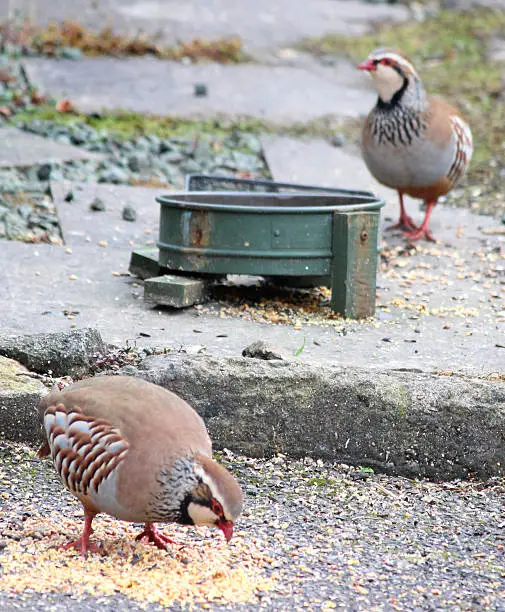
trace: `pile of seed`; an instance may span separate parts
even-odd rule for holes
[[[196,603],[234,603],[255,601],[257,592],[267,592],[273,589],[273,580],[264,574],[265,554],[239,534],[228,547],[221,534],[202,528],[197,535],[190,536],[174,527],[163,529],[166,534],[177,539],[180,543],[168,552],[135,541],[136,529],[132,526],[103,516],[97,519],[93,540],[103,542],[103,554],[90,554],[86,559],[75,551],[65,551],[60,548],[71,538],[77,539],[81,521],[54,516],[48,517],[37,516],[24,521],[22,531],[5,547],[2,559],[3,574],[0,588],[15,593],[22,593],[35,587],[36,591],[78,595],[90,594],[111,596],[120,593],[131,599],[170,606],[175,602]]]
[[[77,552],[53,548],[78,537],[82,528],[82,512],[77,502],[62,488],[49,461],[37,459],[30,448],[0,442],[0,609],[62,609],[63,604],[81,612],[146,608],[152,612],[189,606],[206,609],[282,610],[309,609],[499,609],[505,597],[504,479],[492,479],[486,483],[468,482],[435,483],[373,474],[373,470],[311,459],[291,460],[281,455],[268,459],[253,459],[224,452],[217,458],[234,472],[245,493],[245,507],[229,547],[217,531],[164,525],[163,530],[181,544],[164,551],[131,541],[140,530],[100,514],[95,520],[94,542],[103,544],[104,555],[96,553],[83,560]]]
[[[104,515],[95,520],[92,541],[102,544],[102,552],[83,557],[75,550],[61,550],[61,545],[79,537],[82,526],[81,511],[77,502],[62,490],[49,462],[36,459],[32,450],[24,446],[0,444],[0,504],[9,511],[0,514],[0,608],[2,592],[23,594],[31,592],[69,594],[75,597],[92,594],[96,596],[113,596],[120,594],[136,601],[171,606],[174,602],[195,603],[237,603],[257,600],[257,595],[271,591],[275,581],[264,572],[267,555],[239,532],[228,546],[220,532],[206,528],[184,528],[171,525],[164,528],[165,533],[180,543],[165,551],[134,540],[139,528]]]
[[[215,304],[201,305],[194,307],[197,311],[214,313],[221,318],[240,318],[262,323],[291,325],[295,330],[314,325],[333,328],[337,334],[344,335],[356,330],[363,322],[347,320],[332,311],[330,306],[331,290],[327,287],[318,287],[306,289],[301,289],[282,287],[258,280],[257,284],[252,286],[234,285],[228,283],[214,287]]]
[[[437,317],[446,321],[447,328],[451,328],[451,321],[463,320],[470,328],[472,321],[478,319],[485,320],[491,325],[505,322],[505,310],[502,305],[505,294],[505,285],[503,281],[503,275],[505,271],[505,251],[499,246],[484,246],[460,253],[456,248],[439,245],[419,244],[412,248],[401,246],[384,249],[380,283],[383,287],[378,291],[378,308],[383,312],[393,312],[397,316],[403,311],[418,318],[422,316]],[[467,281],[466,288],[471,287],[471,293],[462,293],[458,289],[458,281]]]

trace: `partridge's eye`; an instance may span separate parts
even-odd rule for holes
[[[388,58],[383,58],[380,63],[387,66],[391,66],[392,65],[392,61]]]
[[[223,517],[223,509],[221,505],[217,500],[213,499],[211,501],[211,509],[213,513],[219,517]]]

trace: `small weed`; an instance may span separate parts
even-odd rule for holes
[[[370,474],[370,475],[374,474],[374,470],[370,467],[360,466],[358,470],[359,473],[362,474]]]
[[[306,338],[304,335],[303,340],[303,342],[301,346],[296,350],[295,355],[297,357],[302,353],[305,347],[306,342]]]

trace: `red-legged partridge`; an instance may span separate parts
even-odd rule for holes
[[[241,489],[231,474],[212,459],[211,441],[202,419],[187,403],[176,395],[158,386],[136,378],[123,376],[100,376],[73,384],[61,391],[52,392],[41,400],[40,409],[47,440],[38,453],[42,457],[50,454],[61,481],[80,501],[84,508],[85,521],[82,537],[66,546],[78,548],[83,554],[98,547],[89,543],[92,519],[99,513],[106,513],[120,520],[145,523],[144,531],[136,539],[145,539],[162,548],[171,541],[154,526],[155,522],[174,522],[187,525],[210,525],[220,529],[228,542],[232,536],[234,524],[242,511],[243,499]]]
[[[468,125],[456,109],[438,98],[427,95],[422,83],[409,59],[400,50],[380,49],[371,53],[365,61],[358,65],[359,69],[369,72],[378,91],[378,102],[367,117],[362,136],[362,149],[365,162],[373,176],[381,183],[398,191],[400,202],[400,220],[395,226],[406,230],[405,235],[414,241],[424,236],[427,240],[433,240],[429,230],[430,216],[438,198],[449,192],[464,174],[469,164],[472,153],[472,135]],[[403,200],[404,194],[423,199],[427,207],[423,223],[418,228],[405,211]]]

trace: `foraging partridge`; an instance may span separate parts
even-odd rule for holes
[[[89,543],[92,521],[96,514],[104,512],[120,520],[145,523],[145,529],[136,539],[145,539],[162,548],[171,540],[158,531],[153,523],[160,522],[217,526],[229,542],[232,536],[234,523],[241,513],[243,502],[241,489],[231,474],[211,458],[211,442],[202,419],[187,403],[176,395],[152,383],[126,376],[100,376],[73,384],[63,390],[49,393],[39,405],[47,440],[38,452],[40,457],[51,455],[56,470],[62,482],[84,507],[85,523],[81,538],[64,546],[78,548],[83,554],[98,547]]]
[[[434,241],[428,228],[432,210],[439,197],[449,192],[464,174],[469,164],[473,148],[470,128],[457,110],[440,99],[427,95],[422,83],[409,59],[400,50],[380,49],[371,53],[365,61],[358,65],[359,69],[370,72],[378,92],[377,103],[368,116],[363,130],[362,141],[362,151],[365,162],[373,176],[381,183],[398,191],[400,202],[400,220],[393,228],[399,227],[408,230],[404,233],[411,240],[416,240],[424,236],[427,240]],[[403,200],[404,194],[423,199],[427,206],[425,217],[421,226],[417,227],[405,211]]]

